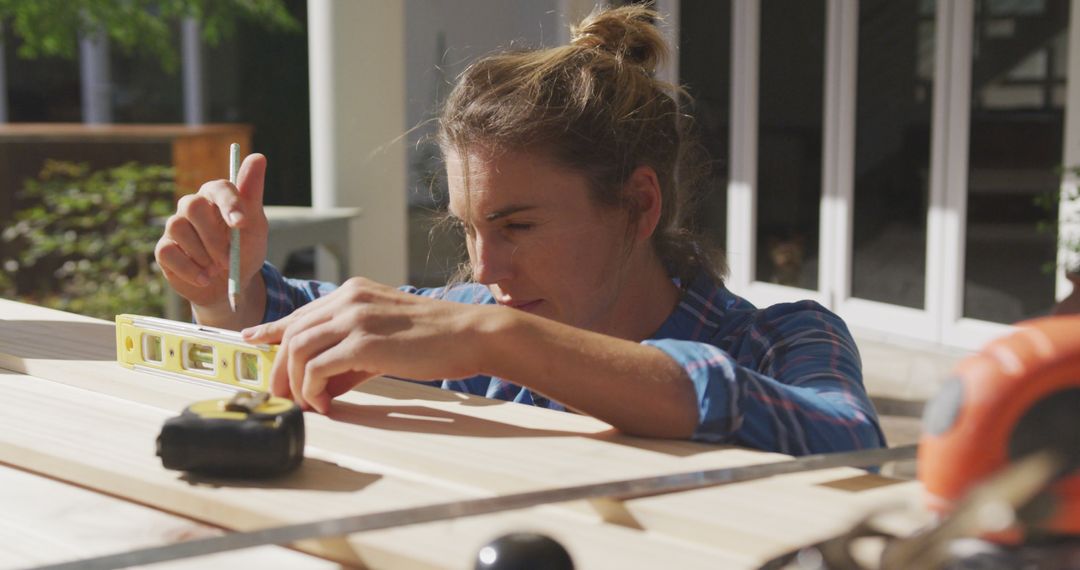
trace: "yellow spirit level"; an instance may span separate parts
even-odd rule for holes
[[[243,341],[239,332],[158,318],[122,314],[116,316],[117,361],[126,367],[179,379],[214,383],[238,389],[268,392],[270,373],[277,349],[277,345],[254,345]]]

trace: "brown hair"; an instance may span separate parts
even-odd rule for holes
[[[654,168],[661,187],[662,211],[652,241],[657,254],[684,287],[701,271],[721,283],[726,270],[722,253],[711,249],[689,228],[685,218],[691,186],[704,177],[704,160],[699,145],[689,140],[690,117],[681,113],[675,97],[686,96],[684,91],[652,77],[657,65],[666,58],[668,49],[661,34],[653,24],[658,14],[646,8],[634,5],[594,12],[572,29],[571,45],[539,50],[503,52],[477,60],[462,73],[447,100],[438,123],[437,139],[444,153],[452,149],[463,155],[470,148],[541,151],[557,162],[588,177],[593,199],[600,205],[627,208],[633,218],[640,213],[621,192],[625,182],[634,170],[643,164]]]

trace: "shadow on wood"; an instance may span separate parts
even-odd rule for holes
[[[114,324],[107,322],[79,322],[44,320],[0,320],[0,343],[4,354],[21,359],[72,360],[114,360],[116,357]]]
[[[422,406],[400,406],[360,405],[336,400],[327,416],[336,421],[386,430],[461,436],[502,438],[507,437],[552,437],[564,436],[584,437],[579,431],[570,431],[530,428]],[[498,403],[494,405],[518,405],[508,402]]]
[[[241,488],[287,489],[296,489],[351,493],[361,490],[382,478],[381,474],[361,472],[327,461],[308,457],[304,460],[296,471],[283,476],[270,479],[250,479],[207,477],[186,473],[178,478],[194,486]]]

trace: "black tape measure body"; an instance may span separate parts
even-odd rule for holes
[[[185,409],[181,415],[167,420],[157,440],[157,455],[161,458],[165,468],[218,477],[264,478],[284,474],[298,467],[303,458],[305,436],[302,410],[291,400],[259,394],[240,393],[230,400],[210,400],[198,402]]]

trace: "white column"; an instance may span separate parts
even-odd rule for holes
[[[202,56],[202,46],[199,23],[195,18],[187,17],[182,20],[181,29],[181,45],[183,100],[183,111],[185,123],[189,125],[196,125],[205,123],[205,117],[204,78]]]
[[[354,240],[349,266],[352,273],[393,285],[404,284],[407,274],[406,166],[404,145],[406,125],[404,3],[370,0],[308,0],[309,66],[313,205],[316,209],[347,206],[364,209],[353,232]]]
[[[0,124],[8,122],[8,106],[5,62],[4,39],[4,34],[3,23],[0,21]]]
[[[82,109],[83,122],[90,124],[106,124],[112,122],[111,87],[108,40],[103,32],[83,34],[80,38],[80,58]]]

